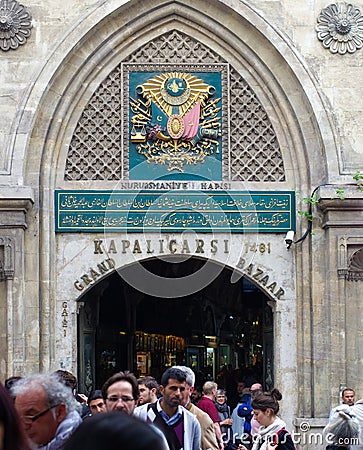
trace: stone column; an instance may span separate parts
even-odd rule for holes
[[[25,327],[25,286],[24,282],[25,254],[24,235],[27,228],[26,217],[27,212],[33,203],[31,190],[17,188],[15,191],[4,188],[1,193],[0,200],[0,282],[3,286],[0,291],[0,378],[4,379],[10,376],[22,374],[26,358],[25,349],[26,338]]]
[[[338,186],[327,185],[319,188],[317,193],[318,207],[314,212],[313,229],[314,235],[309,237],[311,261],[311,281],[304,283],[302,291],[306,297],[305,310],[301,310],[301,329],[307,328],[306,339],[310,331],[311,355],[311,411],[307,408],[300,411],[301,416],[296,418],[294,422],[295,427],[294,432],[298,449],[309,449],[324,450],[326,446],[322,433],[324,427],[327,423],[330,409],[339,403],[339,391],[341,386],[348,386],[358,390],[357,398],[363,396],[362,386],[363,336],[361,325],[363,318],[363,291],[362,287],[363,275],[363,193],[358,186],[351,185],[343,187],[343,195],[337,195]],[[303,371],[305,365],[310,365],[310,360],[305,358],[300,361]],[[306,310],[309,295],[311,310]],[[308,354],[307,345],[303,355]],[[307,390],[303,388],[303,393],[307,395]]]
[[[322,213],[322,227],[325,231],[326,237],[326,248],[325,252],[326,264],[325,299],[327,324],[320,327],[326,336],[327,347],[325,348],[330,366],[328,371],[330,375],[328,379],[319,380],[319,374],[316,374],[316,387],[323,383],[328,384],[330,389],[329,408],[339,403],[340,387],[351,387],[358,390],[357,397],[363,397],[362,385],[363,377],[362,365],[363,359],[363,335],[361,326],[363,318],[363,194],[358,185],[343,186],[343,198],[337,198],[336,189],[341,186],[319,188],[319,208]]]

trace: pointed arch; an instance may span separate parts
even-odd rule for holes
[[[22,182],[36,189],[36,202],[29,234],[36,236],[39,230],[39,241],[32,245],[39,247],[32,252],[40,257],[38,281],[40,304],[40,369],[48,371],[54,363],[56,344],[51,338],[56,320],[50,313],[54,308],[60,288],[57,278],[62,262],[55,261],[61,250],[57,247],[59,240],[54,238],[53,206],[53,190],[64,186],[64,168],[68,147],[79,119],[95,91],[117,65],[148,42],[152,42],[165,32],[175,30],[193,37],[233,66],[237,75],[242,77],[259,98],[278,136],[288,177],[284,187],[306,193],[311,192],[311,187],[327,182],[328,172],[333,177],[339,173],[339,150],[329,111],[314,83],[314,79],[286,38],[245,1],[223,0],[198,0],[194,1],[164,0],[135,1],[105,0],[94,4],[93,8],[86,11],[82,20],[58,43],[32,84],[21,108],[22,112],[14,126],[12,148],[14,160],[23,161],[23,172],[13,173]],[[294,319],[295,303],[286,307],[283,302],[275,302],[292,320],[284,322],[279,314],[280,336],[275,348],[284,348],[283,338],[295,343]],[[310,255],[303,254],[298,259],[297,275],[303,280],[309,279],[311,272]],[[291,359],[285,362],[282,351],[279,356],[280,378],[282,380],[282,368],[297,360],[294,348]],[[292,386],[296,386],[295,369],[296,365],[292,364],[288,372],[284,374]],[[102,180],[92,183],[85,181],[83,188],[105,188]],[[308,303],[309,291],[298,293],[301,307]],[[256,187],[252,180],[248,187]]]
[[[128,108],[128,93],[121,88],[126,84],[123,80],[123,74],[136,64],[138,68],[150,71],[156,70],[165,71],[165,66],[174,71],[177,66],[181,70],[197,70],[204,71],[219,65],[227,65],[224,78],[224,90],[229,92],[229,122],[226,118],[228,109],[224,106],[224,121],[223,128],[224,142],[223,157],[225,178],[232,181],[255,182],[279,182],[286,181],[286,173],[282,153],[274,127],[264,107],[253,90],[231,64],[206,45],[176,29],[172,29],[148,42],[142,47],[131,54],[117,65],[95,91],[78,121],[70,142],[65,165],[65,181],[95,180],[112,181],[128,178],[128,141],[125,130],[121,130],[123,119]],[[122,135],[124,135],[123,152],[121,149]],[[163,61],[162,65],[154,64],[154,61]],[[278,122],[278,118],[273,118],[274,123]]]
[[[293,178],[298,188],[321,183],[327,178],[327,164],[335,165],[331,172],[337,172],[338,156],[330,154],[328,159],[326,153],[335,150],[335,136],[321,98],[314,85],[313,79],[288,43],[262,18],[242,1],[235,10],[225,2],[200,0],[191,6],[179,1],[150,2],[147,8],[133,8],[134,1],[126,2],[120,7],[116,1],[106,2],[86,17],[61,43],[39,75],[29,95],[24,110],[31,112],[31,127],[23,140],[15,143],[16,156],[26,155],[25,175],[29,184],[36,175],[41,173],[41,184],[53,185],[60,180],[61,161],[65,158],[64,142],[69,143],[79,116],[99,84],[107,76],[120,60],[124,59],[147,41],[156,37],[165,29],[176,28],[208,45],[223,58],[231,63],[258,95],[265,107],[268,115],[276,118],[273,124],[280,135],[282,149],[289,158],[287,170],[295,172]],[[25,129],[23,120],[29,121],[29,116],[23,115],[17,127]],[[312,161],[317,169],[311,174]],[[315,173],[319,173],[319,179],[314,181]],[[22,147],[27,142],[27,153]],[[323,128],[325,135],[320,134]],[[17,135],[24,137],[23,132]]]

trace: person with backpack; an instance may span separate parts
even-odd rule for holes
[[[156,403],[152,403],[141,405],[141,407],[134,411],[134,415],[158,428],[165,437],[170,450],[200,450],[201,436],[201,429],[198,421],[195,415],[182,406],[184,399],[184,392],[186,388],[186,373],[177,367],[169,367],[163,374],[161,378],[160,391],[161,397]]]
[[[251,430],[252,428],[251,423],[253,416],[253,412],[251,404],[252,396],[251,392],[247,393],[241,398],[244,398],[244,402],[238,404],[237,414],[243,421],[243,432],[240,438],[241,441],[249,450],[252,446],[252,435]]]

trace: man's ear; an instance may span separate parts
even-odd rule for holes
[[[194,386],[190,386],[190,394],[194,391],[195,387]]]
[[[56,420],[59,425],[65,418],[67,414],[66,407],[67,406],[63,403],[60,403],[56,408]]]
[[[164,392],[164,386],[162,385],[159,386],[159,391],[162,396]]]
[[[151,388],[151,390],[150,391],[154,394],[156,395],[157,389],[155,388]]]

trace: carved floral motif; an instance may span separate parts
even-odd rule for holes
[[[341,2],[330,5],[322,10],[317,20],[318,23],[316,27],[317,35],[324,47],[329,49],[333,53],[345,54],[346,52],[353,53],[363,45],[363,17],[359,9],[350,3]]]
[[[21,4],[14,0],[0,0],[0,49],[6,51],[11,49],[15,50],[21,45],[25,44],[27,39],[30,35],[30,30],[32,27],[31,20],[31,16],[28,10]]]

